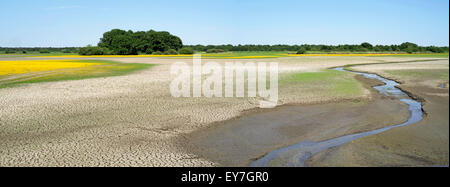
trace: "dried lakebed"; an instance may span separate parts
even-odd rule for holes
[[[251,163],[250,166],[255,167],[277,166],[300,167],[306,166],[305,163],[311,156],[331,148],[339,146],[356,139],[384,132],[391,129],[416,123],[422,120],[423,113],[421,103],[414,100],[401,90],[395,87],[400,83],[382,77],[374,74],[358,72],[343,70],[345,68],[342,67],[334,69],[338,71],[346,71],[361,75],[367,78],[382,81],[385,85],[373,87],[380,93],[387,96],[398,99],[403,102],[409,105],[410,117],[406,122],[399,124],[379,129],[343,136],[319,142],[304,141],[299,143],[270,152],[263,157]]]
[[[410,111],[407,103],[400,100],[409,98],[406,94],[392,90],[399,98],[381,94],[371,87],[386,84],[381,81],[367,78],[359,74],[355,78],[361,82],[370,90],[370,99],[337,100],[329,102],[306,104],[296,103],[285,105],[272,109],[256,109],[244,112],[240,116],[230,120],[215,123],[207,127],[188,134],[179,139],[180,143],[185,143],[184,151],[188,152],[216,163],[221,166],[248,166],[253,163],[261,162],[261,159],[267,159],[267,166],[295,166],[285,163],[287,158],[280,159],[280,150],[296,150],[291,148],[299,142],[306,144],[311,144],[337,138],[390,127],[394,124],[400,124],[410,119]],[[269,155],[274,156],[269,160]]]

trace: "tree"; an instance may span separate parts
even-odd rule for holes
[[[137,54],[137,51],[135,41],[136,41],[134,37],[133,36],[133,32],[131,31],[126,31],[118,29],[114,29],[110,31],[103,34],[103,37],[98,45],[100,47],[107,48],[112,51],[113,54],[118,55],[133,55]]]
[[[413,50],[418,49],[419,46],[417,44],[408,42],[407,42],[400,44],[400,50],[405,51],[407,49]]]
[[[147,38],[146,32],[142,31],[137,31],[139,32],[135,32],[133,35],[135,42],[135,46],[134,46],[138,52],[147,53],[147,54],[151,54],[153,51],[150,41]]]
[[[321,45],[320,48],[321,51],[327,51],[331,50],[331,46],[323,45]]]
[[[168,32],[164,31],[159,32],[152,30],[146,32],[142,31],[135,32],[131,31],[126,31],[118,29],[114,29],[105,33],[104,33],[102,37],[98,46],[110,49],[113,54],[122,55],[134,55],[140,53],[138,52],[144,53],[151,54],[156,51],[168,52],[169,49],[173,49],[172,53],[183,47],[182,41],[179,37],[172,35]]]
[[[403,51],[410,54],[413,53],[415,53],[419,51],[419,48],[407,47],[409,48],[404,49]]]
[[[361,48],[362,47],[366,49],[371,50],[373,49],[373,45],[367,42],[365,42],[361,44]]]
[[[303,49],[298,50],[297,53],[298,54],[305,54],[306,52],[306,50],[302,48]]]
[[[134,55],[138,54],[136,49],[135,46],[134,40],[131,34],[127,34],[123,35],[119,35],[114,38],[109,49],[111,49],[115,55]]]
[[[400,51],[400,49],[398,45],[392,45],[390,46],[392,51]]]
[[[428,51],[435,53],[441,53],[445,52],[444,49],[437,47],[433,46],[429,46],[428,48],[427,46],[425,50]]]
[[[107,47],[112,47],[114,39],[118,36],[121,35],[126,35],[127,33],[126,31],[118,29],[114,29],[110,31],[104,33],[102,38],[100,39],[100,43],[97,45],[100,47],[104,47],[109,48]]]
[[[170,49],[178,50],[179,49],[184,46],[183,45],[181,40],[179,37],[172,35],[168,32],[162,31],[163,32],[158,32],[153,30],[149,30],[151,31],[146,32],[145,37],[143,37],[143,41],[149,45],[148,47],[152,49],[154,51],[166,51]]]

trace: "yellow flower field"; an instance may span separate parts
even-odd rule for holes
[[[352,56],[389,56],[406,55],[410,55],[408,54],[389,54],[385,53],[387,54],[290,54],[287,56],[294,56],[292,57],[299,56],[345,56],[343,57]]]
[[[90,56],[82,55],[60,55],[56,56],[30,56],[33,58],[114,58],[118,57],[121,58],[126,57],[130,58],[143,57],[191,57],[194,55],[88,55]]]
[[[272,52],[263,53],[259,52],[242,52],[240,53],[226,53],[202,54],[202,58],[213,59],[250,59],[269,58],[292,57],[312,57],[319,56],[342,57],[346,57],[383,56],[400,56],[398,57],[407,56],[414,56],[418,57],[423,55],[432,57],[435,55],[438,57],[438,55],[445,55],[445,54],[418,54],[396,53],[358,53],[350,54],[352,53],[338,54],[340,53],[332,54],[292,54],[280,52],[276,53]],[[58,55],[56,56],[31,56],[28,58],[133,58],[146,57],[169,58],[192,58],[193,55],[94,55],[90,56],[76,55]]]
[[[67,80],[77,80],[81,79],[123,75],[129,73],[147,68],[153,65],[150,64],[132,63],[121,63],[112,61],[98,60],[82,60],[70,59],[58,60],[29,60],[7,61],[0,61],[0,88],[18,85],[26,83],[32,83],[56,81]]]
[[[62,69],[84,68],[99,65],[103,63],[80,62],[76,60],[27,60],[25,61],[0,61],[0,76],[20,74],[48,71]]]

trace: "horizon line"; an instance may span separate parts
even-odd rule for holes
[[[183,46],[194,46],[198,45],[207,46],[223,46],[228,45],[237,46],[241,45],[243,46],[247,45],[266,46],[271,46],[282,45],[293,46],[312,45],[316,45],[316,46],[320,45],[331,46],[352,45],[360,45],[365,42],[361,42],[363,43],[355,44],[183,44]],[[90,45],[92,44],[87,44],[89,45],[79,46],[0,46],[0,48],[78,48],[85,47]],[[402,43],[406,43],[407,41],[397,44],[375,44],[368,42],[366,43],[368,43],[374,46],[381,45],[379,46],[384,46],[401,45]],[[450,45],[443,46],[435,45],[420,45],[416,43],[412,42],[409,42],[416,44],[420,47],[449,47]],[[91,45],[94,46],[98,46],[96,45]]]

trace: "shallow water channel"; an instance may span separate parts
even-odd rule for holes
[[[352,134],[323,141],[319,142],[303,141],[293,145],[272,151],[267,154],[263,157],[251,163],[249,166],[254,167],[280,166],[293,167],[306,167],[305,162],[312,156],[318,153],[334,147],[340,146],[353,140],[372,135],[381,133],[390,130],[390,129],[404,126],[416,123],[422,120],[423,116],[422,107],[421,103],[414,100],[401,90],[395,87],[400,83],[382,77],[375,74],[365,73],[345,70],[342,66],[333,70],[349,72],[361,75],[367,78],[374,79],[381,81],[386,85],[372,87],[380,93],[399,100],[409,105],[410,116],[408,120],[402,124],[398,124],[375,130],[354,134]]]

